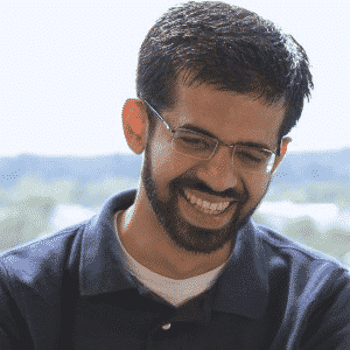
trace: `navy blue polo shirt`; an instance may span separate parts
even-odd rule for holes
[[[71,226],[52,235],[9,250],[0,255],[0,350],[106,349],[149,350],[154,349],[217,350],[341,350],[350,349],[350,275],[348,270],[334,259],[291,241],[281,235],[251,221],[239,231],[235,247],[220,277],[210,289],[177,308],[150,292],[124,270],[120,258],[121,248],[115,233],[113,219],[115,212],[126,209],[134,202],[136,191],[132,190],[111,197],[96,216],[77,225]]]

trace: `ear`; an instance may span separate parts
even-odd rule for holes
[[[124,134],[129,147],[133,152],[137,154],[141,154],[144,150],[146,146],[147,142],[148,130],[148,119],[147,112],[145,107],[141,101],[137,99],[127,99],[123,107],[122,114],[122,118]]]
[[[273,168],[272,173],[274,173],[281,163],[285,156],[287,152],[287,149],[288,145],[292,140],[292,138],[288,137],[283,137],[281,141],[281,148],[280,155],[277,155],[276,158],[275,163]]]

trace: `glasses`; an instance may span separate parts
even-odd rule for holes
[[[268,174],[272,170],[276,158],[276,154],[270,150],[265,148],[249,146],[240,144],[228,145],[218,139],[184,128],[180,128],[172,129],[156,110],[145,100],[143,100],[155,115],[164,123],[167,128],[173,135],[173,144],[175,151],[183,155],[202,160],[208,160],[215,154],[219,144],[224,145],[232,149],[232,159],[239,168],[247,172]]]

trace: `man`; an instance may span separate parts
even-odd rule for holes
[[[274,172],[285,156],[290,139],[287,134],[301,116],[304,98],[309,96],[312,83],[306,52],[292,37],[282,33],[271,23],[246,10],[218,2],[188,3],[168,11],[151,29],[141,47],[137,75],[137,99],[127,99],[122,114],[125,137],[133,152],[144,155],[139,189],[118,194],[110,198],[98,214],[91,219],[50,236],[3,253],[0,258],[0,349],[161,349],[338,350],[350,349],[350,275],[344,266],[329,257],[298,244],[252,221],[251,216],[265,195]]]

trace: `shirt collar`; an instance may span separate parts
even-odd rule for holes
[[[123,265],[120,256],[122,256],[122,248],[118,245],[118,241],[115,234],[114,223],[114,214],[120,210],[125,210],[132,205],[136,195],[136,190],[122,192],[115,196],[110,197],[105,203],[99,212],[87,223],[83,237],[81,250],[79,274],[80,292],[83,295],[93,295],[117,291],[134,287],[135,283],[132,277],[124,271]]]
[[[115,234],[114,215],[118,210],[126,210],[135,201],[136,190],[123,192],[108,199],[99,212],[87,222],[82,242],[79,273],[80,291],[81,295],[95,295],[137,287],[135,281],[124,269],[120,258],[122,251]],[[224,271],[218,280],[213,305],[214,310],[233,313],[252,318],[257,318],[261,317],[266,307],[268,294],[267,273],[264,262],[268,260],[264,256],[258,229],[251,220],[239,231],[234,249]]]
[[[241,315],[246,317],[259,319],[263,314],[267,306],[268,298],[268,286],[267,277],[268,271],[266,263],[268,260],[264,253],[263,243],[258,229],[252,220],[249,220],[247,224],[239,231],[234,249],[222,275],[219,279],[213,307],[215,310],[229,312]]]

